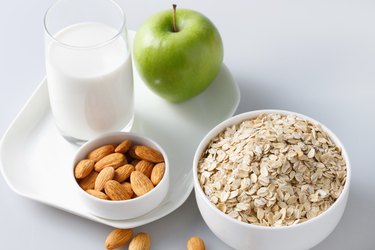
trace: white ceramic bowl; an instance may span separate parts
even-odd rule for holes
[[[301,250],[311,248],[327,237],[335,228],[342,216],[345,209],[348,197],[351,177],[351,168],[349,159],[346,151],[344,147],[337,137],[326,127],[320,123],[310,118],[303,115],[287,111],[277,110],[260,110],[241,114],[228,119],[218,125],[209,132],[203,139],[199,145],[195,154],[193,165],[194,185],[196,200],[201,214],[204,220],[213,233],[224,242],[235,249],[264,250]],[[237,221],[219,210],[210,202],[204,193],[199,183],[197,172],[197,166],[203,152],[212,138],[213,138],[226,128],[247,119],[255,117],[262,113],[271,113],[294,114],[321,126],[338,146],[342,148],[342,153],[347,165],[347,174],[346,183],[341,194],[331,207],[318,216],[303,223],[290,226],[274,227],[259,226]]]
[[[73,160],[72,165],[72,180],[75,184],[79,197],[86,207],[89,213],[105,219],[117,220],[132,219],[143,215],[149,212],[158,206],[166,196],[169,188],[169,163],[167,155],[163,149],[157,143],[150,139],[130,132],[112,132],[89,141],[80,147]],[[118,201],[105,200],[94,197],[83,190],[78,184],[74,176],[74,167],[79,161],[85,158],[90,151],[106,144],[111,144],[120,143],[126,139],[130,139],[133,145],[137,144],[149,146],[161,152],[164,158],[165,164],[165,172],[163,177],[159,184],[154,189],[142,196],[128,200]]]

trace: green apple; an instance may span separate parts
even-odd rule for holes
[[[141,77],[149,88],[162,97],[171,102],[182,102],[198,94],[207,88],[217,75],[221,68],[223,59],[223,46],[220,34],[214,24],[206,17],[200,13],[189,9],[180,9],[176,10],[174,5],[174,11],[162,11],[152,16],[145,21],[137,32],[134,43],[134,62]]]

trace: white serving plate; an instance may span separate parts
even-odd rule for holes
[[[51,113],[46,80],[43,80],[12,123],[3,137],[0,144],[0,170],[7,183],[13,191],[20,195],[97,222],[119,228],[126,228],[140,226],[156,220],[170,213],[182,205],[193,189],[192,166],[195,151],[200,141],[208,131],[223,120],[233,115],[239,103],[240,97],[239,88],[227,67],[223,65],[222,69],[212,84],[201,94],[183,103],[177,104],[172,104],[160,98],[150,91],[142,81],[134,69],[135,91],[135,120],[132,131],[149,137],[158,142],[166,151],[170,160],[170,189],[164,201],[153,211],[143,216],[134,219],[117,221],[100,218],[88,213],[80,199],[71,180],[71,162],[78,147],[71,144],[64,140],[55,127]],[[134,37],[135,32],[129,32],[130,38]]]

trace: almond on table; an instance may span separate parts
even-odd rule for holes
[[[147,233],[141,232],[142,233],[138,233],[131,241],[129,245],[129,250],[149,250],[151,247],[151,238]]]
[[[133,235],[133,230],[131,229],[113,229],[108,235],[106,239],[105,244],[106,249],[110,250],[118,248],[124,245],[128,242],[129,242]]]
[[[205,250],[205,246],[204,241],[200,238],[196,236],[192,237],[188,240],[187,245],[187,250]]]

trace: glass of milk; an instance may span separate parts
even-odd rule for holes
[[[133,122],[134,112],[133,78],[131,58],[124,13],[121,8],[113,0],[60,0],[53,4],[47,11],[44,18],[46,58],[46,66],[49,96],[52,113],[57,127],[65,139],[74,144],[80,144],[103,133],[113,131],[130,131]]]

